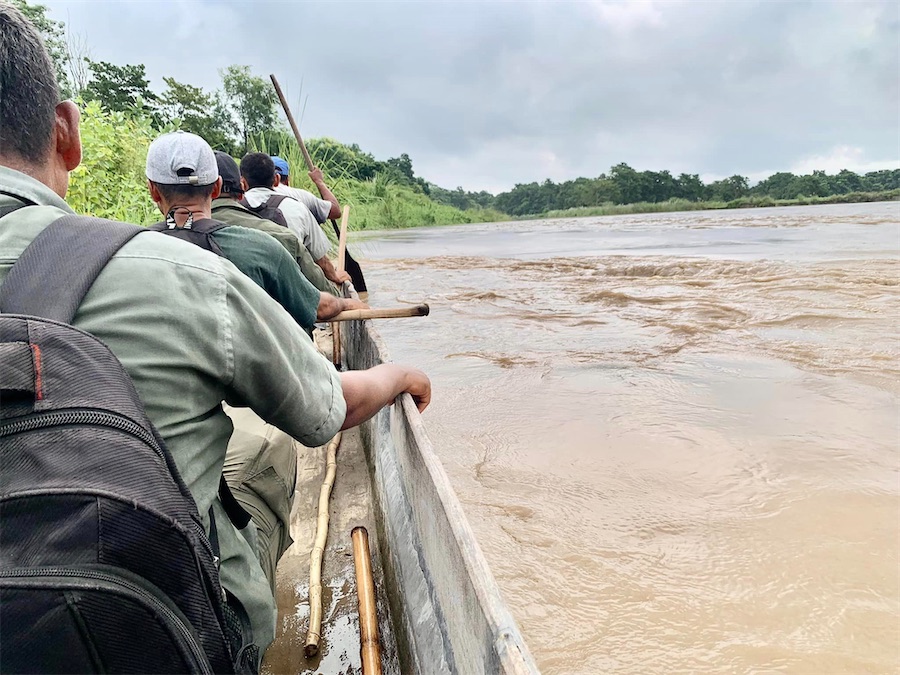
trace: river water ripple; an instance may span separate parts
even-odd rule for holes
[[[383,322],[378,325],[396,360],[421,365],[434,379],[434,402],[425,423],[512,610],[543,673],[791,673],[898,672],[900,668],[900,535],[900,203],[885,203],[534,221],[389,232],[356,238],[353,253],[364,260],[373,306],[429,302],[431,317]]]

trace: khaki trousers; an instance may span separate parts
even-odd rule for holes
[[[257,556],[274,594],[276,565],[281,556],[293,541],[290,535],[290,517],[296,483],[298,443],[288,435],[267,423],[246,408],[225,408],[234,423],[234,432],[228,445],[223,474],[234,496],[252,518],[251,528],[255,524]]]

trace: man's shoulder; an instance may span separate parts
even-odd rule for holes
[[[217,242],[230,260],[236,257],[244,260],[254,257],[261,257],[267,262],[281,264],[281,257],[292,259],[285,247],[267,233],[257,229],[235,225],[228,225],[214,233]]]
[[[275,193],[284,195],[305,203],[311,200],[317,200],[318,198],[309,191],[299,188],[284,185],[280,185],[273,189],[277,192]]]

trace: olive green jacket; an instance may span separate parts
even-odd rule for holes
[[[212,218],[224,223],[260,230],[276,238],[288,251],[297,262],[306,278],[319,290],[339,297],[343,297],[335,284],[328,280],[303,243],[288,229],[269,220],[260,217],[250,211],[238,202],[228,197],[220,197],[212,201]]]

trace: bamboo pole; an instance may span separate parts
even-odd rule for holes
[[[308,171],[312,171],[314,165],[303,140],[286,99],[278,82],[274,74],[270,74],[270,78],[283,109],[306,162]],[[356,260],[348,252],[346,262],[346,269],[350,275],[354,286],[358,293],[365,293],[367,289],[361,268]],[[339,233],[338,227],[333,218],[330,221],[336,235],[340,234]]]
[[[363,675],[381,675],[382,671],[375,596],[367,531],[362,527],[355,527],[351,533],[359,603],[360,635],[360,647]]]
[[[356,320],[397,318],[428,316],[430,312],[430,307],[426,304],[416,306],[396,308],[377,308],[346,310],[329,319],[330,322],[338,322]]]
[[[303,141],[298,128],[286,99],[278,82],[274,74],[270,74],[270,78],[280,101],[286,116],[306,162],[308,171],[312,171],[314,165]]]
[[[310,588],[309,592],[310,610],[310,618],[304,651],[307,659],[318,655],[322,618],[322,591],[321,574],[323,558],[328,531],[329,513],[329,500],[336,473],[336,453],[343,434],[339,431],[326,448],[326,476],[320,490],[318,509],[318,517],[315,541],[310,556]]]

